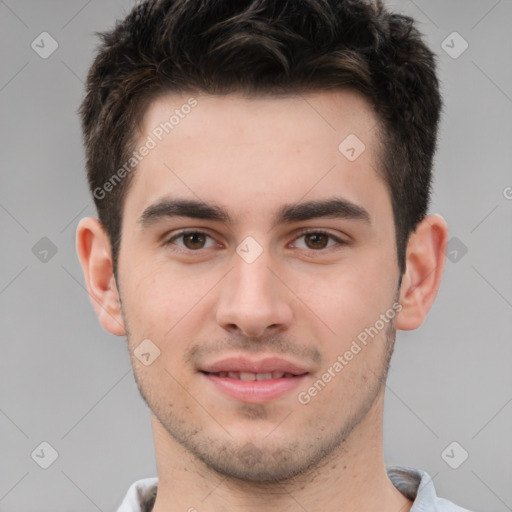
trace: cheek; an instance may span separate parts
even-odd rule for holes
[[[341,342],[349,340],[367,326],[371,325],[390,307],[396,285],[393,272],[378,263],[380,256],[373,254],[366,258],[362,254],[336,266],[320,268],[308,274],[297,272],[287,274],[287,281],[294,284],[293,289],[304,304],[296,307],[303,308],[308,317],[314,312],[318,319],[326,324],[336,333],[335,337]]]
[[[217,274],[212,271],[208,273],[194,271],[193,265],[180,269],[168,262],[151,264],[149,269],[142,270],[141,266],[126,279],[123,289],[123,301],[131,330],[135,332],[144,330],[144,335],[148,337],[152,333],[160,338],[166,334],[169,335],[169,330],[186,316],[194,314],[203,299],[218,280]]]
[[[290,288],[279,291],[281,300],[287,301],[296,312],[296,323],[326,324],[331,330],[325,330],[326,337],[334,334],[341,341],[349,339],[376,320],[390,305],[396,287],[392,248],[368,246],[347,253],[343,260],[331,265],[285,262],[274,267],[280,278]],[[135,256],[131,262],[131,272],[123,277],[123,301],[131,331],[149,337],[151,333],[160,339],[178,322],[177,329],[182,330],[191,318],[206,314],[205,307],[214,307],[213,301],[218,300],[223,291],[223,283],[218,280],[226,271],[225,265],[197,264],[184,265],[169,261],[137,262]]]

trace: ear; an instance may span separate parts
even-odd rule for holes
[[[448,237],[448,229],[445,221],[440,215],[434,214],[424,217],[410,237],[407,247],[406,256],[406,269],[402,279],[400,291],[400,302],[402,308],[397,317],[396,328],[403,330],[411,330],[420,326],[423,322],[434,301],[440,286],[446,260],[445,253]]]
[[[82,219],[79,223],[76,236],[76,247],[83,271],[88,292],[92,303],[100,322],[104,329],[115,335],[122,336],[126,333],[119,300],[119,295],[113,272],[110,243],[102,226],[97,219],[89,217]]]

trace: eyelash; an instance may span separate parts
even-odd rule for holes
[[[194,250],[186,248],[179,247],[174,241],[187,235],[192,234],[197,234],[204,235],[209,238],[214,239],[208,233],[198,230],[182,230],[164,242],[164,246],[176,245],[177,249],[173,249],[177,252],[190,253],[198,253],[209,248],[203,248]],[[309,234],[318,234],[327,236],[330,239],[342,246],[348,244],[347,242],[325,231],[319,230],[306,230],[301,232],[295,237],[294,241]],[[303,249],[314,253],[324,252],[334,247],[334,245],[319,249]]]

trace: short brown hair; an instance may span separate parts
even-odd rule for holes
[[[432,164],[436,146],[438,124],[442,105],[435,68],[435,57],[422,40],[412,18],[389,12],[380,1],[350,0],[240,0],[235,2],[218,0],[156,0],[139,3],[113,30],[99,34],[102,41],[87,78],[86,93],[80,108],[84,138],[88,179],[101,222],[111,242],[114,272],[116,276],[124,200],[132,178],[132,172],[109,189],[108,197],[98,197],[97,193],[130,157],[136,143],[137,127],[150,101],[163,92],[221,94],[240,92],[250,95],[274,95],[349,88],[359,91],[373,104],[379,121],[378,133],[382,148],[379,170],[388,186],[394,213],[398,264],[401,274],[405,271],[405,254],[409,235],[426,214],[430,196]]]

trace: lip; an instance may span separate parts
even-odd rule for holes
[[[213,374],[201,373],[202,378],[203,377],[219,390],[230,397],[242,402],[259,404],[268,402],[282,397],[290,393],[302,384],[309,374],[307,374],[291,377],[265,380],[261,381],[244,381],[225,377],[221,377]]]
[[[301,385],[310,373],[309,369],[298,363],[276,357],[266,357],[259,360],[252,360],[245,357],[228,357],[209,364],[203,365],[200,369],[200,374],[219,391],[228,396],[242,402],[259,404],[268,402],[285,396]],[[293,377],[287,377],[255,381],[245,381],[213,374],[220,372],[233,372],[264,373],[279,372],[293,374]]]
[[[228,357],[209,364],[202,365],[199,371],[211,373],[218,373],[224,371],[256,373],[269,373],[276,371],[297,375],[301,375],[305,373],[309,373],[309,369],[304,367],[297,363],[277,357],[266,357],[259,360],[252,360],[245,357]]]

